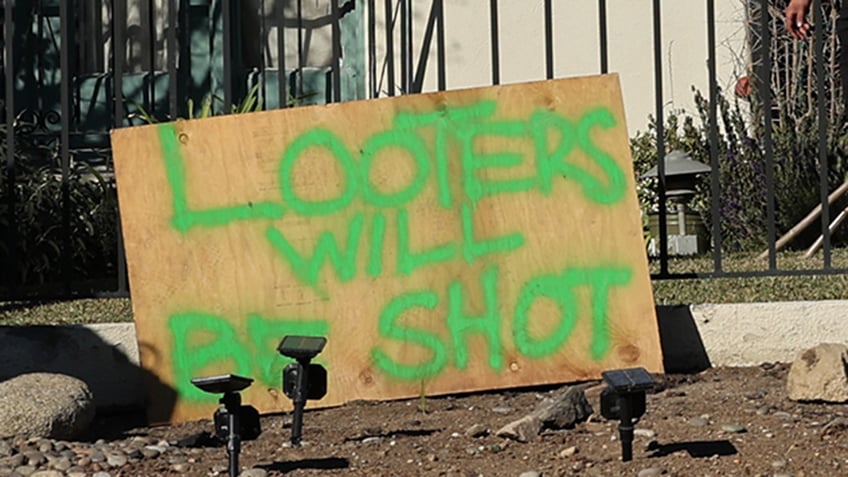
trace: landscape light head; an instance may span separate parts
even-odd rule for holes
[[[608,419],[620,419],[619,429],[622,446],[622,460],[626,462],[632,460],[632,447],[634,424],[646,411],[646,392],[654,389],[656,384],[652,376],[643,368],[629,368],[602,372],[602,377],[607,386],[601,394],[601,414]]]
[[[294,409],[292,423],[291,443],[298,446],[301,441],[303,413],[307,399],[322,399],[327,392],[327,373],[325,368],[318,364],[311,364],[310,361],[322,351],[327,341],[326,337],[290,335],[283,338],[277,349],[284,356],[295,359],[294,363],[288,364],[283,371],[282,387],[285,395],[292,399]]]
[[[191,380],[193,385],[206,392],[214,394],[223,394],[241,391],[251,385],[254,379],[228,374],[208,377],[195,378]]]
[[[303,336],[291,335],[283,338],[277,348],[278,352],[284,356],[294,359],[298,361],[304,360],[308,361],[315,357],[322,351],[327,341],[326,337],[308,336]]]
[[[241,438],[250,439],[257,438],[261,431],[258,411],[251,406],[242,406],[239,392],[250,386],[254,379],[231,374],[196,378],[191,379],[192,384],[206,392],[214,394],[224,394],[219,401],[222,406],[215,411],[213,418],[215,429],[215,435],[222,441],[226,442],[229,464],[228,468],[230,477],[236,477],[239,473],[238,457],[239,457]]]

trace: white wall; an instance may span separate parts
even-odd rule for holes
[[[627,120],[631,134],[646,128],[649,116],[655,112],[652,0],[607,0],[609,71],[618,73],[621,77]],[[662,2],[663,89],[666,108],[683,108],[694,112],[692,85],[706,94],[708,90],[706,0],[676,0]],[[490,85],[492,81],[489,4],[488,0],[444,0],[446,31],[446,72],[448,89]],[[543,0],[499,0],[501,84],[545,79],[544,6]],[[555,78],[600,73],[599,22],[596,0],[564,1],[553,1]],[[718,83],[724,89],[732,92],[736,79],[745,72],[745,13],[742,0],[716,0],[716,20]],[[430,7],[431,1],[414,1],[416,49],[417,57]],[[436,90],[435,45],[431,51],[424,91]],[[377,58],[385,58],[385,41],[382,35],[377,36]],[[384,26],[382,2],[377,2],[378,29]],[[399,40],[395,39],[396,67],[399,71]],[[382,91],[386,90],[387,78],[382,78]]]

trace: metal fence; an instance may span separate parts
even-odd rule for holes
[[[413,0],[326,0],[321,8],[302,0],[6,0],[2,2],[2,88],[0,120],[2,187],[0,194],[0,298],[88,296],[127,296],[128,289],[107,132],[112,128],[192,116],[207,102],[212,111],[224,112],[252,92],[266,109],[421,92],[426,74],[435,75],[438,91],[448,86],[445,0],[428,0],[426,16],[413,16]],[[835,109],[842,108],[825,66],[833,29],[817,28],[811,47],[785,51],[772,45],[780,26],[780,6],[765,0],[748,2],[753,70],[754,96],[750,97],[754,135],[746,138],[762,157],[761,205],[767,255],[757,270],[736,270],[725,265],[728,249],[724,208],[723,153],[738,146],[728,143],[716,73],[716,1],[687,2],[706,11],[709,88],[703,101],[705,161],[713,168],[704,192],[711,198],[701,209],[709,227],[707,241],[711,244],[699,268],[676,269],[677,260],[669,251],[671,207],[665,161],[655,161],[658,178],[656,185],[657,256],[652,259],[654,279],[791,274],[831,274],[848,272],[833,260],[833,230],[828,197],[834,185],[832,141]],[[778,223],[780,182],[774,178],[786,160],[775,157],[774,129],[782,113],[774,104],[775,87],[761,87],[780,75],[791,76],[786,66],[803,54],[808,55],[807,82],[816,105],[813,125],[819,184],[812,184],[820,204],[821,258],[802,268],[779,268],[777,238],[787,227]],[[664,70],[662,17],[670,2],[651,0],[656,137],[667,138],[663,75]],[[487,18],[491,84],[501,83],[502,50],[499,0],[479,1],[481,14]],[[555,44],[554,0],[541,0],[542,11],[544,79],[555,75]],[[584,74],[609,72],[609,7],[606,0],[597,0],[597,38],[582,40],[598,43],[598,69]],[[832,5],[818,0],[813,9],[817,26],[832,23]],[[665,158],[671,145],[655,140],[652,157]],[[315,53],[314,42],[321,35],[328,46],[323,56]]]

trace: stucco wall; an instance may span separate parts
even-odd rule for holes
[[[654,91],[653,17],[652,0],[608,0],[609,71],[620,74],[630,134],[646,128],[649,116],[655,112]],[[684,108],[694,112],[692,85],[706,94],[708,90],[706,1],[687,0],[662,3],[663,88],[666,108]],[[492,80],[489,2],[484,0],[445,0],[446,72],[448,89],[490,85]],[[500,0],[499,8],[501,83],[510,83],[545,79],[544,0]],[[555,78],[600,73],[599,22],[597,1],[553,2],[553,24]],[[737,77],[744,75],[747,54],[745,48],[745,12],[742,0],[716,0],[716,22],[718,81],[720,87],[732,92]],[[419,53],[431,2],[414,2],[416,58]],[[436,90],[436,58],[434,46],[430,53],[424,90]],[[385,58],[385,37],[377,35],[377,58]],[[384,27],[382,2],[377,2],[378,28]],[[398,39],[395,48],[399,70]],[[383,76],[381,86],[386,87],[388,80]]]

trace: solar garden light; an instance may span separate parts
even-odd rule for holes
[[[216,438],[226,442],[230,477],[237,477],[239,466],[238,462],[242,438],[249,439],[255,438],[261,433],[258,410],[250,406],[241,406],[241,398],[239,392],[252,384],[253,379],[236,375],[229,374],[216,376],[196,378],[191,380],[192,384],[204,391],[214,394],[224,394],[219,401],[221,405],[215,412],[213,416]]]
[[[282,381],[284,394],[292,399],[294,407],[292,426],[291,443],[297,447],[301,442],[303,413],[307,399],[316,400],[325,397],[327,388],[327,370],[318,364],[309,362],[322,351],[327,341],[325,337],[291,335],[284,337],[277,348],[280,354],[295,360],[284,368]]]
[[[626,462],[632,460],[632,445],[634,433],[634,425],[646,410],[646,391],[654,389],[655,383],[653,377],[643,368],[630,368],[602,372],[602,376],[607,386],[601,393],[601,414],[607,419],[620,419],[619,429],[622,451],[622,461]]]

